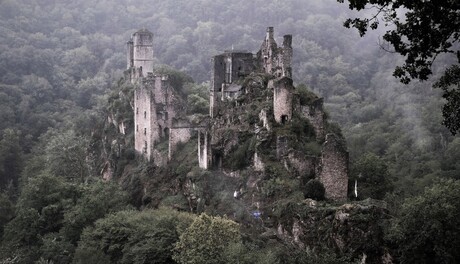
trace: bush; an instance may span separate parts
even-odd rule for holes
[[[305,198],[309,198],[317,200],[324,200],[325,198],[325,189],[323,185],[319,180],[314,179],[309,181],[308,181],[305,187],[305,193],[304,191],[305,197]]]

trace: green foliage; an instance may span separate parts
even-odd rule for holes
[[[98,181],[82,187],[80,197],[72,207],[64,213],[64,225],[61,231],[69,241],[76,245],[84,228],[90,225],[98,219],[103,218],[105,215],[126,209],[130,207],[128,204],[128,197],[127,193],[121,190],[117,182],[106,182]]]
[[[6,224],[14,217],[14,205],[6,193],[0,193],[0,238],[2,237],[3,233],[3,229]]]
[[[193,221],[194,216],[186,213],[180,213],[171,209],[162,208],[157,210],[131,211],[123,211],[110,215],[105,218],[98,220],[93,227],[84,230],[83,234],[74,258],[74,263],[84,263],[94,252],[98,259],[106,256],[110,258],[110,263],[171,263],[172,248],[179,237]]]
[[[209,83],[197,84],[189,83],[185,83],[184,89],[187,95],[187,109],[189,113],[194,114],[209,114],[209,96],[208,87]]]
[[[352,26],[358,29],[362,37],[365,34],[368,28],[375,29],[379,26],[379,19],[383,19],[385,25],[392,24],[396,25],[396,28],[389,30],[384,34],[383,39],[388,42],[394,47],[395,51],[406,57],[405,64],[401,67],[397,67],[393,74],[407,84],[413,77],[424,81],[432,73],[431,68],[434,59],[441,53],[454,53],[456,50],[455,43],[458,43],[458,38],[450,38],[450,36],[459,34],[458,26],[460,22],[457,13],[459,9],[458,3],[447,1],[434,5],[429,4],[422,2],[415,3],[409,0],[401,0],[393,1],[387,0],[378,2],[366,0],[356,0],[350,2],[349,7],[352,9],[363,10],[367,4],[376,4],[377,9],[377,13],[370,18],[358,19],[347,19],[344,25],[348,27]],[[409,11],[404,13],[404,19],[397,12],[399,7],[404,7]],[[338,2],[343,2],[343,0],[338,0]],[[460,62],[460,55],[458,59]]]
[[[78,181],[83,182],[88,176],[89,171],[86,162],[86,154],[87,142],[85,138],[80,136],[77,136],[74,131],[70,130],[61,134],[57,134],[52,136],[45,149],[46,165],[47,169],[54,175],[68,178],[74,181]]]
[[[435,85],[434,83],[434,87],[443,89],[443,93],[442,97],[448,102],[442,108],[443,119],[444,117],[443,123],[449,130],[453,135],[460,131],[460,68],[458,65],[454,65],[447,69],[445,73]]]
[[[72,263],[77,264],[111,264],[110,257],[106,255],[102,252],[101,251],[94,248],[92,248],[78,247],[75,252],[75,256]]]
[[[41,257],[40,260],[44,261],[48,261],[48,263],[71,263],[73,255],[75,248],[75,246],[64,237],[56,233],[50,233],[45,235],[42,239],[42,244],[40,248],[40,253]]]
[[[180,237],[179,241],[175,245],[173,259],[179,263],[202,264],[211,263],[224,263],[224,253],[226,249],[230,244],[239,242],[241,238],[240,239],[239,224],[225,218],[209,216],[205,214],[201,214],[186,230]]]
[[[350,192],[354,192],[355,181],[357,181],[358,198],[361,199],[371,198],[378,199],[383,199],[386,193],[393,191],[393,183],[386,164],[383,160],[374,154],[368,153],[360,157],[357,161],[352,164],[351,173],[349,181],[349,188]],[[350,194],[354,197],[356,194]]]
[[[231,263],[250,264],[254,263],[263,264],[272,264],[279,263],[278,257],[275,252],[276,248],[272,248],[267,246],[266,248],[261,248],[256,245],[250,244],[244,244],[241,242],[236,242],[228,245],[225,249],[223,256],[223,263]]]
[[[158,65],[155,69],[156,73],[166,75],[168,75],[168,79],[172,87],[174,87],[177,91],[181,93],[185,93],[184,88],[185,85],[189,83],[193,83],[194,81],[192,77],[183,72],[175,70],[175,69],[169,66],[163,65],[159,66]]]
[[[246,133],[239,136],[240,142],[235,146],[232,149],[229,153],[228,157],[223,161],[223,166],[229,168],[233,170],[239,170],[247,167],[250,163],[254,154],[255,148],[255,142],[256,142],[254,137],[249,137]]]
[[[20,133],[11,129],[5,129],[1,135],[0,146],[0,189],[5,189],[11,182],[13,186],[17,186],[20,174],[22,169],[23,163],[22,151],[19,142]]]
[[[306,183],[304,192],[305,198],[311,198],[315,200],[324,200],[325,198],[325,189],[323,185],[319,180],[313,179],[311,180],[310,180]]]
[[[415,193],[438,178],[460,178],[458,162],[458,141],[439,125],[442,118],[438,110],[444,103],[439,92],[430,90],[427,83],[413,83],[404,89],[390,77],[396,61],[393,54],[377,52],[375,41],[378,35],[367,32],[368,37],[357,41],[354,35],[338,26],[343,18],[351,16],[346,7],[315,1],[294,0],[288,3],[269,0],[262,3],[255,1],[163,1],[154,5],[145,0],[120,2],[114,1],[47,1],[5,0],[0,2],[0,40],[0,131],[15,131],[8,140],[3,134],[0,143],[0,180],[2,189],[22,172],[21,185],[30,190],[29,179],[49,172],[52,164],[54,176],[70,176],[79,180],[78,169],[70,168],[80,163],[59,156],[59,151],[45,153],[49,142],[65,148],[66,144],[57,144],[57,134],[42,135],[51,128],[76,131],[70,143],[90,135],[96,135],[90,146],[91,150],[97,149],[114,159],[116,178],[133,173],[141,176],[123,179],[124,186],[135,193],[137,206],[150,201],[156,206],[167,195],[166,204],[183,204],[175,189],[196,164],[196,139],[180,151],[170,171],[160,174],[151,168],[144,174],[133,168],[132,158],[118,158],[115,150],[101,143],[105,136],[129,148],[132,144],[132,86],[126,84],[109,94],[113,82],[119,78],[127,65],[123,46],[129,35],[145,24],[155,33],[155,63],[167,64],[186,73],[201,83],[209,79],[211,70],[210,57],[234,45],[236,49],[256,49],[261,43],[267,24],[274,25],[276,35],[293,34],[294,56],[292,64],[294,81],[306,84],[297,86],[301,103],[312,99],[304,88],[308,86],[323,97],[332,120],[340,124],[347,139],[352,160],[357,160],[365,152],[375,153],[387,164],[389,173],[398,178],[394,188],[405,195]],[[5,226],[9,234],[2,244],[16,243],[14,247],[5,247],[6,258],[24,263],[32,263],[39,258],[43,242],[49,244],[51,238],[42,233],[57,229],[66,223],[65,217],[88,186],[75,187],[75,199],[53,188],[54,179],[50,179],[50,187],[40,182],[37,196],[24,192],[31,199],[25,209],[17,209],[19,217]],[[433,5],[425,1],[393,1],[392,3],[405,2],[407,11],[436,11],[443,9],[442,13],[410,17],[420,29],[429,29],[420,41],[412,42],[421,47],[439,51],[437,43],[456,41],[448,50],[458,46],[458,38],[443,38],[430,34],[440,30],[458,30],[457,16],[445,5],[457,3],[453,1]],[[190,85],[191,78],[171,73],[171,79],[188,97],[192,111],[207,113],[207,85]],[[445,119],[456,130],[457,71],[452,67],[452,74],[440,85],[447,100]],[[297,182],[284,179],[285,169],[275,168],[270,171],[272,190],[288,192]],[[126,121],[128,135],[119,138],[115,128],[105,135],[98,131],[109,112],[117,121]],[[80,250],[80,263],[109,263],[108,256],[93,249]],[[266,140],[257,150],[268,161],[276,158],[274,140]],[[220,203],[229,206],[231,199],[219,188],[222,198],[201,199],[201,204]],[[307,154],[319,153],[319,145],[313,141],[300,144],[293,140],[294,146],[312,151]],[[209,197],[212,177],[208,176],[196,191]],[[439,65],[450,65],[456,60],[455,56],[437,56]],[[87,161],[93,162],[92,171],[99,173],[100,169],[95,155],[88,155]],[[432,21],[449,21],[451,27],[430,26]],[[247,81],[267,82],[267,76],[255,76]],[[14,242],[16,233],[30,243]],[[248,120],[258,120],[253,113],[243,113]],[[439,67],[433,67],[433,77],[440,78]],[[235,251],[242,252],[247,245],[237,244]],[[262,256],[279,255],[274,248]],[[420,30],[407,30],[407,34],[418,35]],[[416,67],[425,65],[416,58],[413,62]],[[328,127],[327,132],[337,133],[336,128]],[[72,184],[65,179],[65,184],[57,182],[60,187]],[[367,1],[357,0],[349,2],[356,5]],[[151,179],[144,192],[145,179]],[[255,262],[264,263],[260,255]],[[245,156],[242,150],[237,160]],[[52,252],[60,248],[47,247]],[[289,254],[283,261],[291,261]],[[390,2],[381,0],[377,5]],[[425,63],[433,59],[427,56]],[[78,231],[71,236],[76,239]],[[62,190],[73,190],[67,186]]]
[[[431,187],[426,189],[423,194],[407,199],[404,203],[401,210],[399,218],[395,219],[393,227],[390,231],[390,237],[398,246],[399,260],[403,263],[456,263],[460,261],[460,254],[458,250],[460,246],[460,214],[460,182],[453,180],[445,180],[437,183]]]
[[[460,21],[458,14],[460,7],[456,1],[443,1],[435,5],[423,2],[414,2],[409,0],[385,1],[356,0],[349,3],[350,9],[363,10],[367,4],[374,4],[378,12],[370,18],[363,18],[347,19],[344,24],[347,27],[356,27],[362,37],[369,28],[377,29],[381,18],[385,25],[391,24],[397,26],[385,32],[382,38],[393,47],[395,52],[405,57],[404,65],[395,67],[393,75],[401,80],[401,82],[407,84],[413,79],[426,80],[433,73],[432,69],[433,61],[442,54],[456,54],[456,61],[450,61],[445,64],[445,72],[438,83],[433,87],[441,87],[444,91],[443,97],[448,101],[443,107],[444,124],[455,135],[458,131],[460,126],[458,101],[459,93],[455,89],[449,89],[448,85],[454,85],[458,87],[460,55],[460,51],[458,47],[460,31],[459,29]],[[398,11],[401,6],[408,10],[402,16]],[[343,0],[337,0],[343,4]]]
[[[207,98],[199,97],[201,96],[195,94],[191,94],[187,96],[187,100],[188,108],[189,112],[192,113],[207,114],[209,111],[209,99]]]
[[[182,194],[178,194],[173,196],[168,196],[163,199],[160,204],[161,206],[165,207],[169,207],[184,211],[187,211],[189,208],[189,204],[186,197]]]
[[[318,96],[314,93],[308,89],[308,88],[305,84],[301,84],[295,87],[298,94],[301,106],[302,105],[311,105],[314,101],[318,99]]]
[[[30,263],[39,258],[39,250],[40,240],[39,235],[41,232],[40,214],[36,209],[30,208],[24,208],[26,209],[20,210],[16,213],[16,217],[7,224],[4,229],[4,233],[0,250],[0,259],[15,259],[19,263]]]

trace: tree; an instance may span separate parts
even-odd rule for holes
[[[453,0],[427,1],[397,0],[349,0],[349,9],[363,10],[370,5],[377,10],[371,18],[363,18],[347,19],[344,24],[347,28],[352,27],[357,29],[362,37],[369,29],[377,29],[382,20],[386,26],[392,25],[392,29],[387,30],[382,38],[393,47],[395,52],[405,56],[404,64],[395,68],[393,75],[406,84],[412,79],[427,80],[432,73],[431,65],[440,54],[448,54],[456,56],[456,62],[447,67],[443,76],[436,86],[443,89],[443,97],[447,100],[447,104],[443,107],[444,125],[454,134],[460,131],[460,106],[458,102],[460,91],[459,81],[460,73],[458,66],[460,62],[460,2]],[[345,0],[336,0],[342,4]]]
[[[128,196],[126,192],[122,191],[117,182],[103,182],[100,180],[87,185],[83,186],[81,190],[82,192],[81,197],[77,200],[75,205],[64,213],[64,225],[61,231],[65,234],[65,238],[76,245],[84,228],[91,225],[97,220],[104,217],[107,214],[117,212],[129,208],[128,201]]]
[[[179,237],[193,221],[194,217],[192,214],[178,212],[174,210],[166,208],[162,208],[157,210],[145,210],[140,212],[132,210],[117,212],[97,221],[93,227],[85,229],[83,233],[74,257],[74,263],[100,263],[95,260],[106,259],[110,258],[110,263],[173,263],[172,258],[172,250]]]
[[[238,243],[241,239],[239,229],[239,225],[235,222],[225,218],[209,216],[205,214],[203,214],[198,217],[186,231],[180,236],[180,240],[175,244],[173,259],[179,263],[196,264],[212,264],[225,263],[224,258],[224,252],[226,252],[228,246],[234,243]]]
[[[0,238],[3,234],[3,228],[14,216],[14,206],[7,194],[6,194],[2,192],[0,194]]]
[[[396,219],[390,232],[390,236],[398,247],[398,251],[401,263],[459,263],[460,259],[460,224],[460,181],[456,180],[444,180],[425,190],[423,194],[406,200],[402,207],[400,217]]]
[[[76,135],[72,129],[66,132],[52,136],[46,147],[45,153],[47,166],[50,171],[53,175],[65,177],[74,180],[83,182],[89,174],[86,158],[86,153],[87,141],[84,137]]]
[[[5,188],[10,182],[13,183],[13,186],[17,186],[18,181],[22,166],[22,153],[21,148],[19,142],[19,133],[11,129],[5,129],[2,134],[2,138],[0,141],[0,189]]]
[[[352,165],[349,190],[354,192],[355,184],[355,180],[357,183],[357,190],[358,198],[363,199],[370,198],[379,199],[383,199],[386,193],[392,190],[393,188],[386,163],[373,153],[367,153],[361,157]],[[356,196],[353,193],[352,197]]]

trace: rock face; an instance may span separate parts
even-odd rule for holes
[[[355,259],[361,259],[363,263],[392,263],[392,259],[388,252],[388,248],[384,245],[383,228],[388,222],[389,215],[384,202],[369,199],[364,201],[344,204],[340,206],[332,206],[324,204],[320,204],[312,200],[306,199],[303,204],[298,204],[289,207],[290,212],[284,212],[289,215],[277,227],[279,237],[290,243],[294,243],[303,248],[307,247],[311,249],[321,247],[327,246],[342,254],[346,254],[350,255]]]

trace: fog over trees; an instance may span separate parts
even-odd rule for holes
[[[368,197],[384,199],[397,211],[405,198],[411,197],[402,210],[403,220],[418,217],[415,206],[435,201],[444,189],[453,197],[459,196],[453,187],[460,178],[460,138],[451,134],[442,124],[442,90],[431,87],[444,74],[445,66],[455,63],[457,59],[453,54],[440,55],[431,68],[432,73],[426,81],[413,80],[407,86],[392,76],[395,67],[404,63],[403,56],[382,49],[385,26],[369,32],[363,37],[355,30],[344,28],[343,23],[347,18],[372,14],[371,10],[356,12],[334,0],[234,0],[167,0],[162,1],[132,0],[0,0],[0,233],[3,237],[0,249],[0,263],[22,263],[51,260],[58,263],[110,263],[110,258],[118,263],[139,263],[157,254],[161,255],[162,263],[173,263],[173,259],[187,263],[185,252],[172,254],[172,242],[185,241],[185,229],[198,219],[165,208],[163,217],[156,212],[127,213],[140,203],[130,189],[100,183],[100,167],[89,165],[87,152],[97,131],[103,130],[109,109],[129,109],[129,102],[123,99],[119,89],[124,89],[128,95],[130,87],[120,88],[118,83],[126,67],[126,42],[135,31],[144,27],[154,33],[155,66],[177,75],[192,112],[206,113],[212,56],[231,49],[257,51],[269,25],[274,27],[278,44],[285,33],[293,36],[293,80],[297,86],[306,86],[324,99],[329,118],[340,126],[347,141],[353,180],[363,179],[363,193]],[[271,250],[254,252],[243,247],[239,234],[237,239],[218,257],[231,259],[238,250],[248,255],[247,264],[263,256],[267,264],[281,255]],[[413,225],[397,222],[390,233],[389,238],[405,233],[406,237],[396,237],[394,241],[410,241],[414,234]],[[102,236],[125,248],[101,256],[91,251],[107,247]],[[155,237],[164,232],[167,242],[143,237],[144,230],[152,231]],[[108,229],[112,225],[126,233],[117,237]],[[213,218],[207,221],[222,221],[235,231],[228,219]],[[395,255],[411,260],[406,251]],[[424,198],[415,198],[434,185]],[[121,220],[129,222],[129,229],[120,224]],[[159,252],[151,252],[149,246],[157,246]],[[424,245],[415,245],[411,250],[420,250]],[[449,256],[441,259],[459,259],[456,255]],[[153,222],[150,226],[143,225],[143,220]],[[135,186],[134,180],[124,185]],[[133,242],[127,247],[123,241]],[[457,202],[448,208],[457,208]],[[336,253],[326,252],[329,257]]]

